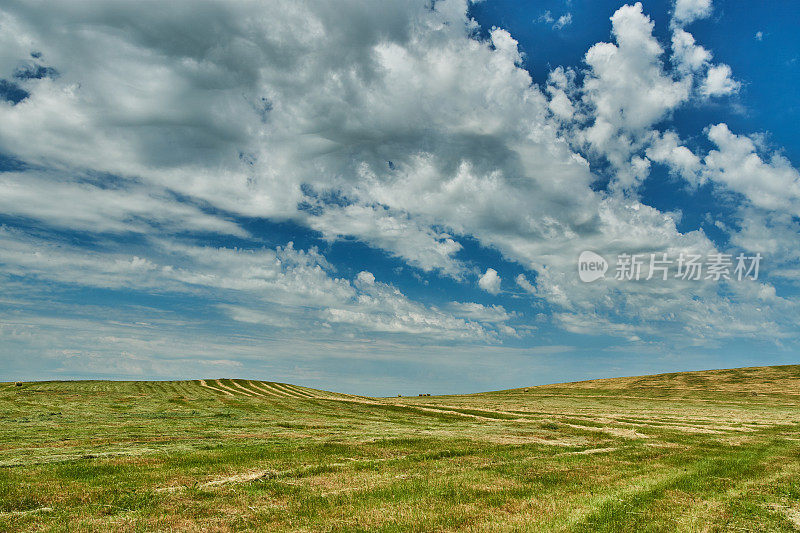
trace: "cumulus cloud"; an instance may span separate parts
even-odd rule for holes
[[[699,71],[704,67],[708,65],[711,60],[712,56],[711,52],[696,43],[694,36],[690,33],[679,28],[673,32],[672,39],[672,58],[680,70],[691,72]]]
[[[654,23],[642,10],[642,3],[637,4],[622,6],[611,18],[613,35],[617,44],[600,42],[591,47],[584,58],[589,68],[582,89],[584,102],[589,108],[592,119],[590,126],[578,133],[577,137],[594,151],[605,156],[619,171],[618,183],[621,188],[629,188],[643,179],[642,161],[630,161],[631,155],[641,147],[652,126],[690,98],[691,80],[685,78],[675,79],[666,72],[661,57],[664,51],[653,34]]]
[[[708,17],[712,11],[712,4],[711,0],[675,0],[672,23],[680,26],[688,24],[694,21]]]
[[[92,116],[84,131],[98,138],[60,137],[58,142],[73,144],[49,155],[67,165],[139,176],[150,184],[242,216],[291,217],[321,232],[329,240],[349,235],[391,253],[417,267],[460,277],[465,268],[455,257],[461,246],[458,235],[470,235],[526,264],[541,251],[587,230],[597,220],[601,198],[589,187],[593,179],[584,159],[569,148],[547,117],[553,113],[566,120],[574,113],[567,73],[555,77],[549,100],[518,65],[521,59],[515,40],[505,30],[491,30],[491,47],[472,38],[464,3],[439,3],[436,10],[403,8],[390,22],[376,13],[363,37],[355,40],[335,23],[340,15],[318,5],[286,8],[283,25],[320,25],[325,37],[304,43],[298,35],[279,32],[281,21],[258,21],[270,27],[262,35],[241,21],[256,19],[228,5],[193,14],[199,26],[224,19],[232,36],[221,43],[203,40],[187,51],[159,38],[185,22],[167,15],[152,26],[131,24],[124,33],[99,31],[58,38],[75,40],[50,48],[35,21],[56,15],[28,6],[15,6],[13,15],[22,33],[41,41],[45,56],[62,67],[60,81],[31,86],[31,104],[8,107],[5,112],[20,125],[38,111],[37,96],[57,94],[64,112],[48,115],[50,121],[71,117]],[[167,100],[174,110],[129,110],[144,126],[138,130],[123,120],[101,122],[115,114],[98,105],[118,106],[116,101],[106,103],[99,95],[124,75],[117,69],[82,70],[68,51],[90,47],[100,65],[121,61],[164,70],[182,81],[153,87],[134,84],[128,97],[122,84],[114,96],[152,105]],[[589,94],[598,111],[594,139],[610,120],[621,130],[635,130],[661,116],[665,110],[646,110],[646,96],[631,108],[621,101],[610,108],[604,102],[615,89],[610,71],[596,76],[609,86]],[[235,136],[220,133],[225,124],[202,130],[219,145],[202,157],[183,157],[192,150],[163,150],[164,143],[152,144],[153,131],[173,136],[188,147],[198,143],[184,121],[216,119],[208,109],[223,109],[247,117]],[[634,50],[643,42],[652,55],[658,50],[640,6],[618,11],[613,22],[623,55],[635,64]],[[30,133],[22,126],[7,129],[6,149],[23,158],[41,159],[42,151],[22,148]],[[232,73],[246,85],[208,92],[186,68],[194,62],[226,88]],[[633,179],[641,179],[648,167],[641,157],[631,164]],[[114,143],[99,159],[83,147]],[[651,117],[640,124],[627,123],[641,110]],[[318,191],[336,191],[341,201],[329,201]],[[69,11],[61,14],[69,21],[90,15]],[[279,62],[271,53],[280,45],[287,51]],[[656,67],[655,83],[670,88]],[[252,61],[234,62],[240,54],[252,54]],[[80,81],[79,93],[68,90],[72,81]],[[328,51],[335,48],[346,51],[333,59]],[[305,70],[292,67],[302,61],[310,62]],[[97,46],[97,42],[115,40],[114,46]]]
[[[745,196],[754,206],[769,210],[785,211],[795,216],[800,216],[800,174],[785,157],[775,151],[768,155],[766,160],[759,155],[756,143],[752,138],[732,133],[725,122],[708,127],[708,138],[717,147],[706,155],[704,173],[705,177]]]
[[[613,34],[618,44],[602,43],[594,45],[586,54],[586,60],[591,69],[592,77],[585,85],[588,98],[597,110],[597,120],[607,123],[619,130],[632,131],[640,130],[651,125],[687,98],[687,89],[684,83],[674,81],[664,72],[660,59],[663,49],[653,35],[654,24],[642,10],[642,3],[624,6],[615,12],[611,18]]]
[[[671,59],[679,74],[687,80],[691,81],[696,78],[695,86],[698,93],[703,97],[717,97],[730,95],[736,93],[741,88],[741,83],[732,78],[732,69],[725,63],[716,64],[712,63],[713,54],[705,48],[697,44],[693,35],[681,28],[675,28],[672,37],[672,54]]]
[[[650,145],[646,151],[646,156],[652,161],[665,164],[675,173],[679,175],[692,185],[698,185],[700,181],[700,171],[702,167],[700,158],[687,147],[682,145],[678,135],[674,132],[667,131],[663,133],[655,133]]]
[[[318,233],[323,241],[356,240],[418,270],[464,282],[474,267],[464,255],[467,238],[536,274],[535,286],[520,274],[515,283],[553,313],[552,323],[569,331],[613,334],[628,338],[756,334],[743,326],[751,316],[752,293],[732,298],[701,282],[696,287],[582,284],[576,280],[574,259],[585,248],[613,254],[634,250],[711,252],[716,248],[702,231],[679,232],[675,215],[640,203],[635,192],[656,164],[663,164],[695,186],[708,181],[745,197],[754,208],[797,215],[796,172],[781,156],[759,154],[753,140],[715,125],[708,132],[716,148],[703,157],[660,123],[692,99],[732,94],[739,88],[728,65],[712,63],[712,55],[682,27],[711,13],[710,1],[677,1],[669,54],[653,33],[654,24],[639,3],[620,7],[611,18],[611,41],[593,44],[585,55],[585,70],[555,67],[542,88],[532,81],[516,39],[505,29],[493,28],[482,38],[464,0],[386,2],[375,4],[346,0],[334,3],[277,1],[267,12],[261,2],[173,4],[154,12],[136,2],[59,4],[7,1],[0,12],[0,78],[10,78],[23,61],[59,74],[15,79],[25,98],[0,102],[0,150],[26,168],[0,174],[0,210],[53,231],[72,230],[101,245],[83,248],[65,239],[4,230],[4,275],[99,287],[201,294],[236,322],[274,327],[288,324],[362,338],[377,334],[488,343],[521,329],[509,312],[476,304],[422,304],[366,271],[343,278],[314,248],[264,247],[240,220],[288,220]],[[716,329],[693,325],[698,320],[714,321],[693,302],[704,302],[740,325]],[[103,240],[109,233],[145,236],[133,254]],[[207,233],[243,239],[252,249],[201,243]],[[501,277],[489,267],[477,283],[481,290],[500,295]],[[784,331],[786,324],[760,302],[766,332]],[[609,187],[598,187],[597,156],[611,163]],[[741,238],[778,227],[774,217],[742,230]],[[548,16],[552,25],[566,26],[572,18]]]
[[[721,64],[709,67],[706,77],[701,86],[701,92],[706,96],[719,96],[728,95],[737,92],[740,87],[740,83],[732,79],[732,70],[727,64]]]
[[[488,268],[484,274],[479,278],[478,283],[479,287],[485,291],[495,295],[499,293],[501,289],[501,279],[496,270],[492,268]]]
[[[673,26],[669,54],[654,35],[654,22],[645,14],[641,3],[620,7],[611,17],[613,42],[597,43],[588,50],[584,59],[587,66],[582,83],[576,83],[575,73],[560,66],[551,71],[546,88],[550,98],[549,109],[561,125],[566,137],[577,152],[601,156],[612,165],[610,189],[627,194],[635,193],[650,173],[651,151],[660,163],[679,165],[681,173],[687,174],[696,171],[679,139],[676,144],[677,150],[668,149],[664,143],[667,132],[657,131],[656,125],[669,118],[674,111],[695,101],[703,101],[711,97],[729,96],[737,92],[741,84],[732,78],[732,71],[728,65],[713,62],[713,53],[697,43],[693,35],[679,26]],[[686,13],[687,5],[678,10]]]

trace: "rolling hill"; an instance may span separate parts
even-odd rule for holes
[[[484,531],[682,531],[715,530],[792,531],[800,528],[800,365],[679,373],[587,381],[466,395],[373,398],[323,391],[295,385],[247,379],[209,379],[189,381],[61,381],[0,384],[0,530],[125,530]]]

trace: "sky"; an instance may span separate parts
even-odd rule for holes
[[[37,2],[7,0],[0,5],[0,380],[253,378],[361,394],[463,393],[593,378],[711,368],[800,363],[800,142],[797,136],[800,4],[789,0],[754,4],[717,0],[661,2],[462,0],[309,1]]]

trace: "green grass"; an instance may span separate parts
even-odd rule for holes
[[[800,365],[601,380],[460,396],[383,398],[354,397],[283,384],[234,380],[159,382],[71,381],[0,385],[0,531],[25,531],[557,531],[797,531],[800,524]]]

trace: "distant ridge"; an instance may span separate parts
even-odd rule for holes
[[[696,391],[745,392],[793,394],[800,394],[800,365],[781,365],[775,366],[748,367],[665,373],[648,375],[596,379],[535,386],[526,389],[550,389],[554,388],[569,389],[660,389]],[[508,391],[524,391],[525,388],[508,389]]]
[[[800,395],[800,365],[765,366],[664,373],[648,375],[605,378],[531,386],[483,392],[431,396],[461,396],[542,392],[560,389],[623,390],[636,390],[659,389],[675,391],[699,391],[768,394],[781,394]],[[306,387],[287,383],[237,378],[207,378],[195,380],[50,380],[17,382],[23,384],[66,383],[70,382],[106,384],[121,383],[137,383],[192,384],[218,396],[227,398],[333,400],[363,402],[395,397],[371,397],[341,393]],[[404,399],[416,398],[417,394],[403,395]],[[16,382],[7,382],[2,385],[12,385]]]

